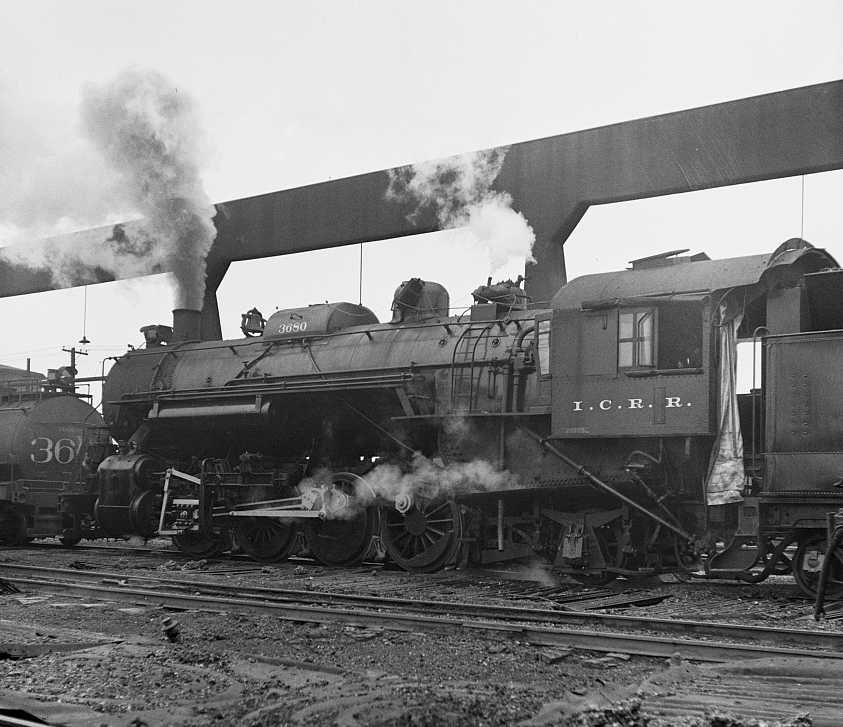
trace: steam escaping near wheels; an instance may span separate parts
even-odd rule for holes
[[[388,503],[404,515],[417,504],[450,498],[462,494],[516,489],[519,485],[519,477],[509,471],[500,469],[483,459],[445,464],[440,458],[429,458],[417,452],[412,458],[409,469],[390,463],[378,464],[370,471],[349,481],[351,487],[345,491],[354,493],[352,498],[332,490],[331,499],[325,509],[326,519],[340,519],[357,517],[359,509]],[[336,475],[326,468],[299,483],[299,489],[306,501],[315,503],[325,496],[323,492]]]

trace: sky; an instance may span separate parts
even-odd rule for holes
[[[86,88],[107,83],[126,67],[157,70],[193,98],[200,122],[201,180],[210,199],[218,202],[535,138],[843,78],[843,2],[530,2],[293,0],[222,2],[43,1],[29,4],[0,0],[0,197],[0,246],[12,223],[36,230],[81,228],[120,221],[131,211],[105,194],[107,175],[80,141],[80,102]],[[717,257],[769,252],[786,239],[800,235],[843,260],[843,172],[827,173],[591,208],[565,245],[568,276],[623,268],[630,259],[685,247]],[[359,300],[386,319],[395,286],[411,276],[434,280],[449,288],[452,307],[470,304],[470,292],[491,274],[488,255],[464,229],[364,245],[362,252],[363,284],[359,288],[359,246],[234,264],[219,291],[224,335],[237,338],[241,313],[255,306],[265,313],[327,300]],[[0,300],[0,363],[43,370],[67,363],[62,350],[85,336],[91,341],[79,366],[81,375],[99,375],[105,359],[141,343],[141,325],[169,322],[174,295],[169,275]]]

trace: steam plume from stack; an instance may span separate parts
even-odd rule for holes
[[[205,258],[216,235],[213,219],[215,210],[204,190],[199,174],[198,123],[192,100],[157,72],[130,70],[121,73],[108,85],[86,89],[81,107],[86,132],[111,166],[121,175],[131,200],[144,217],[143,230],[157,250],[159,258],[174,272],[178,287],[176,307],[201,309],[205,284]]]
[[[495,149],[460,155],[441,160],[422,163],[390,171],[390,182],[387,192],[387,200],[415,203],[416,208],[408,217],[412,222],[424,208],[432,208],[442,228],[467,227],[479,243],[488,250],[492,269],[497,270],[514,258],[533,261],[532,250],[535,234],[523,215],[512,208],[512,197],[508,193],[493,190],[492,185],[504,162],[508,146]]]
[[[77,134],[71,125],[58,128],[53,120],[67,115],[27,112],[25,98],[16,104],[3,93],[0,137],[0,244],[9,245],[0,251],[0,259],[32,268],[49,270],[55,285],[60,287],[126,278],[172,269],[178,285],[176,307],[201,308],[204,290],[205,257],[216,234],[212,221],[215,211],[204,191],[199,176],[200,130],[194,103],[156,71],[124,71],[108,84],[84,89],[81,112],[84,135]],[[124,219],[142,215],[142,220],[69,234],[69,230],[103,225],[107,220]]]
[[[3,78],[0,71],[0,244],[11,245],[87,227],[102,225],[110,219],[125,219],[132,210],[120,193],[116,177],[72,120],[75,110],[41,96],[26,94]]]

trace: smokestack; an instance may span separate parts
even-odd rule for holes
[[[173,331],[171,341],[173,343],[200,340],[201,311],[192,309],[182,308],[173,309]]]

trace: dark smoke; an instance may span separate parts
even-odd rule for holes
[[[202,305],[205,283],[205,259],[217,232],[212,222],[215,210],[204,190],[199,173],[199,141],[201,137],[196,110],[192,100],[156,71],[126,70],[105,86],[86,88],[83,96],[82,115],[85,131],[108,163],[120,176],[131,202],[144,218],[139,231],[134,234],[115,230],[110,241],[118,267],[121,259],[132,259],[135,264],[140,256],[157,257],[163,267],[173,271],[178,285],[176,307],[199,309]]]

